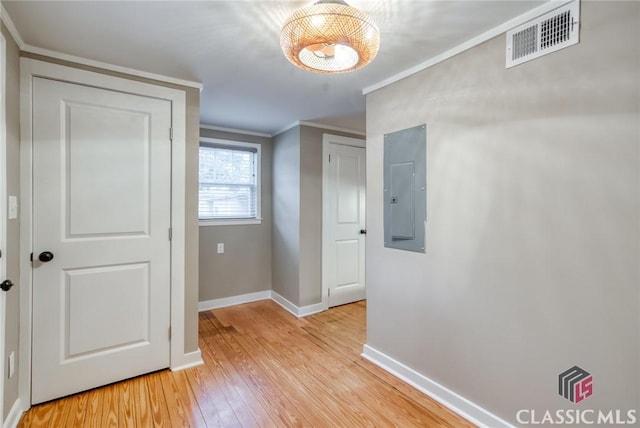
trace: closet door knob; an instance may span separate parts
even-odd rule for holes
[[[46,251],[39,254],[38,259],[42,262],[49,262],[54,259],[54,254],[48,251]]]
[[[1,289],[6,292],[10,290],[13,286],[14,285],[11,280],[6,280],[0,284],[0,289]]]

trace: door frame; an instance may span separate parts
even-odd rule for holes
[[[0,248],[4,253],[0,259],[0,281],[4,281],[6,273],[7,241],[7,176],[6,153],[6,42],[5,37],[0,33]],[[0,373],[2,373],[0,381],[0,427],[4,426],[4,416],[5,350],[6,300],[5,292],[0,291]]]
[[[366,139],[362,139],[324,133],[322,139],[323,144],[322,177],[322,273],[322,302],[323,310],[329,309],[329,298],[328,293],[329,287],[328,276],[328,253],[330,246],[329,234],[328,231],[330,226],[329,221],[329,188],[328,184],[329,180],[329,154],[331,145],[339,145],[366,148]]]
[[[32,82],[35,77],[46,78],[121,92],[167,100],[171,102],[172,129],[173,133],[171,149],[171,219],[172,237],[170,247],[171,256],[170,269],[170,317],[171,323],[170,368],[177,369],[196,364],[200,361],[199,352],[185,354],[184,349],[185,293],[185,206],[186,156],[186,95],[184,91],[60,65],[27,58],[20,58],[21,88],[21,175],[21,197],[22,207],[20,215],[21,222],[20,229],[21,242],[20,269],[21,276],[20,311],[21,330],[20,337],[20,396],[25,408],[29,408],[31,404],[32,283],[33,279],[30,257],[33,239],[32,172],[33,168],[32,159],[33,147],[32,124]]]

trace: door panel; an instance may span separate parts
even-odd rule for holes
[[[39,78],[33,80],[33,331],[32,402],[38,403],[169,366],[170,282],[170,149],[171,105],[168,101]],[[45,250],[54,254],[53,260],[46,262],[39,261],[39,254]]]
[[[62,299],[68,306],[66,324],[65,360],[67,359],[148,342],[150,338],[149,329],[149,263],[114,266],[70,270],[65,272],[66,282]]]
[[[326,258],[326,271],[329,294],[329,306],[335,306],[365,299],[364,259],[365,249],[365,235],[359,232],[365,228],[365,148],[331,143],[329,147],[330,160],[328,168],[327,192],[325,202],[328,206],[327,212],[327,241],[330,249],[324,252]]]
[[[65,221],[67,237],[78,237],[104,235],[147,234],[149,219],[149,152],[149,113],[110,108],[99,106],[67,102],[63,119],[66,125],[65,158],[62,172],[65,176],[68,207]],[[117,127],[113,124],[125,124]]]
[[[342,241],[336,241],[337,280],[336,283],[336,287],[342,287],[357,284],[359,283],[359,249],[360,245],[358,240],[344,240]]]
[[[337,222],[341,224],[359,224],[360,220],[360,214],[359,205],[360,205],[358,176],[360,169],[358,153],[353,155],[342,153],[336,153],[336,181],[337,214]]]

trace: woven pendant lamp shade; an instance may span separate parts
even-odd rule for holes
[[[348,5],[343,1],[320,0],[311,6],[300,9],[292,14],[285,23],[282,29],[280,41],[282,49],[287,59],[295,65],[305,70],[322,73],[339,73],[353,71],[363,67],[374,59],[378,51],[380,40],[378,26],[364,13]]]

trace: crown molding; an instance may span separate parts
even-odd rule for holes
[[[295,127],[300,125],[301,123],[300,121],[296,121],[280,129],[272,134],[275,136],[285,132]]]
[[[361,131],[347,128],[339,127],[312,122],[306,121],[300,121],[299,124],[303,126],[307,126],[321,129],[334,131],[348,133],[355,135],[362,136],[366,136],[366,132]]]
[[[1,5],[0,10],[0,19],[4,24],[7,28],[9,32],[18,46],[19,50],[24,48],[25,44],[10,16],[3,5]]]
[[[364,132],[352,129],[339,127],[308,121],[297,121],[284,127],[273,134],[273,135],[277,135],[287,131],[297,126],[305,126],[312,127],[325,130],[341,132],[347,133],[360,136],[366,136],[366,133]]]
[[[566,4],[572,0],[552,0],[489,30],[453,48],[412,67],[394,75],[377,83],[364,88],[362,92],[365,95],[404,79],[410,76],[435,65],[493,38],[519,25],[523,24],[532,19],[556,9]]]
[[[67,61],[91,67],[94,67],[110,71],[122,73],[138,77],[194,88],[202,90],[202,83],[188,80],[181,79],[121,66],[99,61],[92,60],[77,56],[63,53],[26,44],[21,49],[22,51],[34,54],[41,55],[61,60]]]
[[[202,124],[201,122],[200,127],[202,129],[213,130],[217,131],[226,132],[244,135],[250,136],[254,136],[268,138],[272,138],[273,136],[272,134],[250,131],[240,129],[221,127],[212,125]]]

